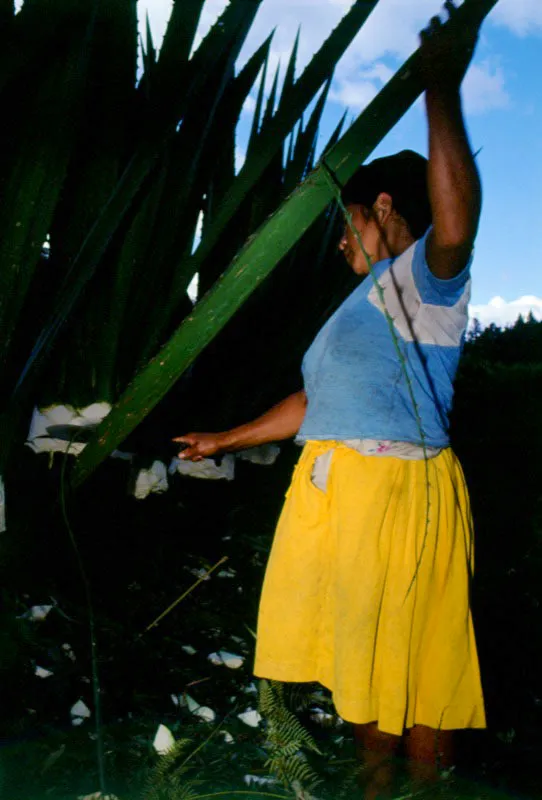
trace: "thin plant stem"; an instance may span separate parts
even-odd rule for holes
[[[65,476],[68,454],[74,438],[69,441],[62,463],[60,481],[60,498],[62,515],[75,556],[83,584],[89,624],[91,663],[92,686],[94,709],[94,721],[96,740],[96,750],[99,784],[101,794],[106,795],[105,762],[102,723],[100,688],[97,655],[96,628],[90,584],[67,512],[65,489]]]
[[[228,560],[228,556],[224,556],[213,566],[208,570],[195,582],[178,598],[164,611],[152,622],[145,628],[144,632],[147,632],[154,627],[184,599],[217,568]]]
[[[422,547],[417,562],[416,569],[403,602],[407,600],[416,579],[425,547],[428,534],[429,522],[430,496],[429,471],[426,439],[411,380],[409,375],[405,358],[400,347],[393,320],[386,306],[383,290],[377,279],[372,266],[370,257],[365,248],[359,232],[353,223],[352,218],[342,199],[341,192],[341,187],[334,174],[323,158],[321,164],[323,168],[323,173],[331,189],[348,225],[354,236],[365,258],[370,276],[376,289],[401,367],[406,383],[409,396],[414,413],[423,452],[425,468],[426,510],[425,526]]]

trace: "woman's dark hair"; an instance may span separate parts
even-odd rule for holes
[[[355,203],[371,209],[381,191],[391,195],[394,209],[403,217],[415,239],[422,238],[432,222],[427,182],[427,159],[414,151],[406,150],[395,155],[377,159],[369,164],[361,166],[343,188],[342,199],[345,204]]]

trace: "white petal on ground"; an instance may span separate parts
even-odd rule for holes
[[[247,686],[242,688],[243,693],[248,694],[258,694],[258,690],[255,684],[253,682]]]
[[[236,573],[236,571],[230,568],[229,568],[225,570],[221,570],[217,573],[217,577],[222,578],[231,578],[235,577]]]
[[[250,708],[243,712],[237,715],[239,719],[249,726],[252,727],[257,727],[262,719],[262,718],[258,711]]]
[[[168,482],[166,465],[159,460],[155,460],[150,468],[140,470],[135,483],[134,496],[139,500],[145,499],[150,493],[162,493],[168,490],[169,486]]]
[[[242,666],[244,662],[244,657],[221,650],[216,653],[211,653],[207,658],[215,665],[224,665],[232,669],[236,669]]]
[[[32,607],[27,611],[18,618],[34,621],[42,621],[46,618],[50,611],[53,607],[53,605],[37,605]]]
[[[164,755],[170,752],[175,747],[175,738],[169,729],[164,724],[160,724],[157,730],[153,743],[154,748],[160,755]]]
[[[190,695],[186,694],[184,696],[188,710],[192,713],[194,713],[200,708],[200,704],[195,701]]]
[[[78,796],[77,800],[119,800],[118,796],[108,794],[106,795],[100,792],[96,792],[85,796]]]
[[[173,703],[176,707],[179,707],[180,703],[180,695],[170,694],[170,697]]]
[[[232,735],[226,730],[221,730],[219,733],[223,735],[225,743],[230,744],[234,743],[234,739]]]
[[[231,669],[235,669],[239,668],[244,664],[245,658],[241,656],[225,651],[219,651],[219,655],[222,659],[224,663],[227,667]]]
[[[36,666],[34,674],[38,677],[43,678],[47,678],[53,675],[54,673],[46,669],[39,666]]]
[[[271,777],[265,776],[260,776],[248,774],[244,776],[244,783],[248,786],[267,786],[276,785],[277,781],[276,779]]]
[[[171,463],[169,469],[170,474],[176,473],[196,478],[213,480],[224,479],[230,481],[234,479],[235,463],[235,456],[228,454],[221,459],[220,467],[213,459],[203,459],[198,462],[192,462],[181,459],[174,458]]]
[[[216,719],[216,715],[215,711],[208,707],[204,706],[200,706],[195,712],[193,712],[195,716],[197,716],[207,722],[212,722]]]
[[[198,651],[190,645],[184,645],[180,648],[189,655],[193,655]]]
[[[186,706],[190,713],[208,722],[212,722],[216,719],[216,715],[215,711],[208,707],[202,706],[188,694],[178,695],[179,705],[182,706]]]
[[[73,717],[90,718],[91,712],[82,699],[79,699],[71,708],[70,712]]]
[[[77,727],[83,724],[84,720],[84,718],[82,717],[76,717],[72,718],[72,726]]]
[[[64,643],[61,647],[61,648],[64,653],[72,662],[76,662],[76,657],[74,652],[70,644],[66,643]]]

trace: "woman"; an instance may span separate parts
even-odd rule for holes
[[[392,779],[385,762],[404,734],[407,754],[419,775],[453,763],[452,736],[455,729],[485,727],[485,713],[469,601],[469,586],[474,564],[470,508],[462,470],[448,443],[448,419],[454,378],[466,327],[471,254],[479,220],[482,191],[462,117],[460,87],[474,50],[479,26],[464,32],[455,24],[453,3],[445,3],[451,20],[443,26],[437,17],[421,35],[420,61],[429,127],[429,161],[409,151],[362,166],[342,191],[349,218],[339,246],[352,270],[361,277],[373,273],[356,288],[320,331],[303,360],[304,387],[252,422],[219,434],[190,433],[174,440],[188,445],[180,456],[192,460],[295,436],[305,444],[280,518],[267,569],[259,611],[255,675],[285,681],[319,681],[331,690],[338,713],[353,724],[361,753],[374,770],[367,797],[376,796]]]

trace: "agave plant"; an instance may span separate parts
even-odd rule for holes
[[[21,414],[33,405],[63,401],[79,407],[97,400],[115,402],[134,375],[193,309],[185,291],[197,271],[202,287],[210,286],[249,236],[312,165],[317,128],[333,68],[378,0],[357,2],[296,81],[296,44],[277,99],[278,75],[268,99],[263,95],[271,38],[261,45],[242,70],[236,72],[235,62],[261,1],[232,0],[215,25],[191,55],[204,0],[176,1],[159,54],[148,29],[141,76],[137,76],[137,17],[135,0],[84,0],[75,6],[66,0],[27,0],[16,16],[10,3],[2,7],[7,42],[0,60],[0,96],[12,114],[2,132],[0,230],[0,331],[4,398],[10,398],[3,410],[4,444],[2,459],[6,463],[9,437],[23,435]],[[242,108],[260,74],[260,86],[245,165],[237,176],[234,165],[235,129]],[[204,236],[196,255],[192,254],[200,214],[204,215]],[[305,127],[300,119],[319,91],[321,97]],[[283,147],[289,139],[290,155],[283,167]]]
[[[176,1],[159,54],[148,31],[141,77],[137,76],[137,20],[135,0],[84,0],[75,6],[64,0],[27,0],[16,16],[9,2],[2,6],[7,41],[0,60],[0,96],[12,112],[1,134],[0,178],[3,189],[0,208],[0,338],[4,395],[2,470],[6,463],[10,436],[22,437],[23,412],[34,403],[67,402],[79,406],[98,400],[117,404],[78,461],[76,482],[80,482],[142,421],[256,289],[250,304],[227,328],[221,340],[231,349],[251,319],[260,318],[268,383],[294,367],[307,336],[345,291],[345,277],[333,277],[320,267],[330,251],[336,215],[331,205],[335,180],[344,183],[421,93],[413,56],[340,140],[338,128],[319,167],[312,171],[317,128],[334,66],[379,0],[357,0],[300,76],[295,79],[296,42],[278,98],[278,75],[267,98],[264,91],[271,39],[265,41],[238,73],[234,65],[261,0],[233,0],[196,50],[190,55],[204,0]],[[245,165],[237,175],[234,164],[236,124],[245,100],[261,76]],[[487,13],[497,0],[464,0],[463,15]],[[185,292],[196,272],[204,295],[194,310]],[[320,91],[319,98],[306,125],[302,115]],[[198,222],[203,214],[202,240],[194,251]],[[300,295],[308,298],[301,313],[293,312]],[[238,363],[256,368],[255,352]],[[261,283],[279,263],[274,280]],[[35,89],[30,97],[23,90],[30,81]]]

